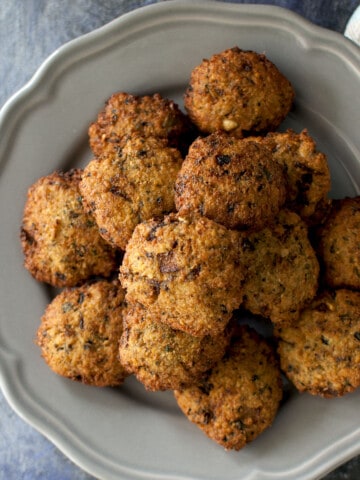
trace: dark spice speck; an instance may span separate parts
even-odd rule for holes
[[[216,163],[220,166],[226,165],[230,163],[231,161],[231,157],[227,155],[217,155],[216,158]]]

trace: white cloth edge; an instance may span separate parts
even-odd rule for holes
[[[360,45],[360,7],[359,5],[350,18],[346,26],[344,34],[345,36],[357,44]]]

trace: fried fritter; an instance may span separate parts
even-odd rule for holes
[[[300,215],[307,224],[312,225],[320,223],[325,215],[330,203],[328,196],[331,185],[330,173],[326,156],[324,153],[317,151],[315,142],[306,129],[298,134],[291,130],[289,130],[284,133],[271,133],[259,141],[265,143],[273,151],[273,158],[285,167],[285,172],[287,183],[287,193],[286,206]]]
[[[324,225],[317,230],[318,240],[318,252],[325,268],[324,277],[326,283],[331,287],[347,287],[355,289],[360,289],[360,196],[348,198],[333,201],[331,212]]]
[[[129,239],[136,225],[153,217],[160,217],[175,210],[174,199],[174,183],[182,162],[181,154],[177,149],[168,147],[165,140],[132,136],[127,141],[122,148],[117,148],[103,156],[91,161],[85,168],[80,185],[80,190],[84,200],[84,205],[93,215],[98,225],[103,238],[114,246],[124,250]]]
[[[37,334],[37,342],[41,349],[43,358],[51,369],[58,374],[73,380],[96,386],[116,386],[121,384],[128,375],[119,360],[118,349],[123,327],[124,292],[118,281],[99,280],[99,281],[70,289],[66,289],[56,296],[48,306],[42,318]]]
[[[90,146],[95,155],[101,155],[114,146],[120,146],[127,137],[136,134],[145,137],[156,137],[168,140],[170,146],[181,148],[191,133],[191,125],[187,116],[183,114],[176,103],[171,100],[164,98],[159,94],[138,96],[123,92],[119,92],[112,95],[107,101],[104,108],[98,115],[97,120],[89,126],[89,138]]]
[[[228,132],[237,137],[241,137],[250,132],[265,132],[275,130],[280,124],[288,113],[292,105],[294,97],[294,91],[292,85],[271,61],[265,55],[235,47],[213,55],[210,59],[205,59],[192,70],[189,84],[184,97],[184,104],[191,120],[203,133],[210,133],[220,130]]]
[[[323,293],[312,302],[310,306],[303,311],[297,325],[279,328],[276,334],[280,336],[278,349],[280,356],[281,368],[299,391],[306,391],[311,394],[329,398],[341,396],[353,391],[360,386],[360,293],[344,289],[340,289],[336,291]]]
[[[282,397],[282,386],[279,366],[273,350],[263,338],[254,331],[244,326],[240,328],[239,336],[232,343],[229,350],[222,359],[196,385],[183,389],[175,391],[175,397],[179,406],[188,419],[199,427],[207,436],[227,449],[239,450],[258,436],[273,423]]]
[[[281,210],[277,221],[271,226],[257,232],[243,236],[240,242],[242,250],[241,260],[248,268],[246,277],[243,287],[244,297],[243,306],[254,314],[269,318],[275,324],[287,323],[297,320],[303,307],[313,299],[317,292],[319,272],[319,264],[313,248],[308,238],[308,231],[306,225],[296,213],[285,210]]]
[[[123,286],[127,291],[126,299],[130,303],[139,303],[151,310],[152,314],[176,329],[182,330],[196,336],[219,335],[225,328],[232,315],[232,311],[241,304],[243,274],[238,261],[238,236],[236,232],[228,230],[224,227],[202,216],[182,216],[171,213],[162,220],[152,220],[139,224],[136,228],[127,246],[120,272],[120,278]]]
[[[230,334],[226,331],[215,337],[208,336],[196,337],[182,331],[174,329],[164,323],[158,321],[149,311],[138,305],[130,305],[124,318],[124,330],[120,343],[120,356],[121,362],[128,371],[135,374],[138,380],[149,390],[162,390],[182,388],[196,382],[204,372],[213,366],[224,354],[230,339]]]
[[[81,177],[81,170],[75,169],[65,173],[56,172],[41,178],[29,188],[23,216],[21,232],[21,242],[25,257],[25,266],[34,277],[39,281],[45,282],[57,287],[74,286],[95,275],[109,276],[116,269],[115,251],[100,235],[94,218],[84,211],[82,200],[79,190],[79,184]]]
[[[177,178],[175,188],[175,201],[177,209],[182,213],[197,212],[229,228],[250,229],[258,230],[274,219],[278,213],[285,200],[286,189],[285,180],[282,167],[273,159],[270,149],[255,141],[238,139],[223,133],[215,133],[203,138],[199,138],[191,145]]]

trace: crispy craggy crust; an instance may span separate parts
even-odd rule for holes
[[[94,218],[84,211],[81,195],[78,188],[81,176],[81,170],[77,169],[66,173],[56,172],[41,178],[29,188],[23,215],[21,231],[21,241],[25,259],[25,267],[37,280],[48,283],[57,287],[74,286],[94,275],[108,276],[116,269],[115,250],[101,238]]]
[[[225,355],[196,385],[183,389],[175,391],[175,397],[180,408],[190,421],[196,424],[207,436],[227,449],[239,450],[254,439],[273,423],[282,397],[282,388],[280,371],[276,357],[272,349],[263,338],[256,334],[256,332],[245,327],[241,327],[238,338],[234,339],[229,350]]]
[[[346,287],[356,289],[360,289],[360,196],[348,198],[333,201],[331,212],[324,225],[317,230],[318,244],[317,250],[324,266],[324,278],[327,285],[334,288],[341,287]]]
[[[329,291],[321,294],[303,311],[297,325],[280,328],[276,333],[280,337],[278,349],[283,370],[299,391],[328,398],[341,396],[353,391],[360,386],[360,293],[344,289],[340,289],[334,292]]]
[[[290,83],[272,62],[265,55],[250,51],[245,51],[235,47],[214,55],[209,59],[205,59],[193,69],[184,99],[185,108],[194,124],[204,133],[210,133],[220,130],[230,132],[235,136],[240,137],[249,132],[262,132],[275,130],[280,124],[288,113],[292,105],[294,97],[294,91]]]
[[[87,284],[71,289],[66,289],[56,296],[46,309],[37,332],[37,343],[41,349],[43,358],[51,369],[58,374],[73,380],[96,386],[116,386],[121,384],[128,375],[127,371],[121,365],[118,354],[119,340],[123,330],[122,315],[124,307],[124,293],[118,281],[113,282],[101,280],[91,284]]]
[[[213,366],[224,354],[230,339],[230,333],[226,331],[215,337],[208,336],[196,337],[182,331],[176,330],[161,322],[147,310],[138,305],[130,305],[124,318],[124,330],[120,343],[120,356],[121,362],[130,372],[135,374],[138,380],[149,390],[162,390],[182,388],[196,382],[204,372]]]
[[[274,159],[284,166],[287,183],[287,193],[286,206],[297,213],[310,225],[318,224],[324,219],[330,204],[328,196],[331,186],[330,173],[326,156],[324,153],[317,151],[315,142],[306,129],[299,133],[289,130],[283,133],[270,133],[266,137],[258,140],[267,145],[272,151]]]
[[[223,133],[215,133],[203,138],[199,138],[191,145],[177,178],[175,188],[175,200],[177,209],[182,213],[197,212],[229,228],[251,229],[258,230],[274,219],[278,213],[285,200],[286,188],[282,166],[273,160],[271,150],[256,141],[238,139]]]
[[[308,238],[308,233],[306,225],[296,213],[281,209],[278,219],[272,226],[251,234],[245,235],[240,239],[242,251],[241,260],[248,269],[243,288],[244,296],[243,306],[254,314],[270,318],[274,324],[289,323],[297,320],[303,307],[313,299],[317,292],[319,272],[319,264],[314,250]]]
[[[174,199],[174,185],[176,177],[182,163],[182,157],[178,149],[167,147],[167,141],[151,137],[147,138],[132,136],[127,141],[122,148],[115,148],[103,156],[91,161],[84,170],[80,187],[86,209],[92,213],[98,225],[103,238],[114,246],[124,250],[129,239],[136,225],[153,217],[160,217],[175,210]]]
[[[240,305],[242,297],[241,283],[243,279],[243,274],[238,262],[237,234],[204,217],[198,216],[182,216],[171,213],[162,220],[152,220],[139,224],[136,228],[127,246],[120,272],[120,278],[123,286],[127,291],[127,301],[132,304],[137,302],[150,309],[154,315],[174,328],[182,330],[196,336],[217,335],[223,331],[232,315],[232,311]]]
[[[192,134],[192,127],[188,118],[181,111],[176,103],[171,100],[164,98],[159,94],[138,96],[123,92],[113,94],[107,101],[103,110],[99,113],[96,121],[90,125],[88,133],[90,146],[96,156],[106,152],[109,147],[120,146],[127,137],[136,134],[145,137],[154,137],[166,139],[170,146],[182,148]]]

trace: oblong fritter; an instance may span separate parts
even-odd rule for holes
[[[188,419],[195,424],[210,438],[226,449],[239,450],[257,437],[273,423],[282,397],[282,385],[279,365],[274,352],[265,339],[259,336],[255,331],[244,326],[239,329],[238,335],[233,341],[227,353],[196,385],[183,389],[175,391],[175,397],[179,406]]]
[[[241,285],[243,278],[243,273],[239,263],[237,233],[226,228],[202,216],[181,216],[177,214],[170,214],[162,220],[151,220],[138,225],[128,243],[120,270],[120,278],[123,286],[127,291],[126,298],[129,303],[139,303],[151,310],[154,315],[174,328],[185,331],[194,336],[217,335],[223,331],[231,317],[233,310],[240,305],[242,297]]]
[[[258,232],[243,235],[240,240],[241,250],[241,260],[248,269],[243,287],[244,297],[243,306],[254,314],[269,318],[274,324],[289,323],[297,320],[301,310],[313,299],[317,292],[319,275],[319,264],[314,250],[309,240],[307,226],[296,213],[281,209],[277,220],[270,226]]]
[[[124,292],[118,281],[99,280],[95,282],[70,289],[65,289],[53,299],[46,309],[37,332],[37,343],[40,347],[44,359],[50,368],[59,375],[87,384],[97,386],[119,386],[129,374],[121,365],[118,354],[119,342],[123,329]]]
[[[182,156],[176,148],[170,148],[165,140],[152,137],[146,138],[133,135],[123,145],[92,161],[85,167],[80,184],[80,191],[83,196],[86,209],[92,213],[98,225],[103,238],[114,246],[124,250],[129,239],[136,225],[153,217],[161,217],[175,210],[174,197],[174,185],[176,177],[182,163]]]
[[[290,110],[294,99],[294,90],[290,82],[266,56],[253,51],[247,51],[234,47],[213,55],[209,59],[205,59],[192,70],[189,84],[184,97],[184,105],[193,123],[204,133],[210,133],[221,130],[228,132],[237,137],[241,137],[250,132],[265,132],[274,130],[278,127]]]
[[[324,267],[324,279],[327,285],[335,288],[344,287],[356,289],[360,289],[360,196],[342,199],[332,201],[331,211],[324,225],[317,230],[318,252]]]
[[[83,282],[92,276],[100,275],[107,277],[113,272],[117,265],[115,255],[115,250],[100,236],[98,227],[93,217],[84,210],[79,188],[82,173],[80,169],[75,169],[65,173],[56,172],[41,178],[29,188],[24,209],[21,231],[21,241],[25,259],[25,266],[35,279],[57,287],[74,286]]]
[[[278,349],[281,363],[281,368],[299,391],[328,398],[342,396],[353,391],[360,386],[360,292],[343,289],[333,291],[327,291],[318,296],[301,314],[299,321],[294,326],[284,326],[276,331],[279,338],[279,345]]]
[[[267,145],[272,151],[274,159],[284,166],[287,184],[286,207],[298,213],[309,226],[321,223],[326,215],[329,208],[330,202],[328,196],[331,186],[330,172],[326,155],[316,149],[316,143],[306,129],[298,134],[291,130],[282,133],[274,132],[269,134],[263,138],[259,138],[260,142]]]
[[[175,186],[175,200],[177,209],[182,213],[197,212],[229,228],[250,229],[259,230],[274,219],[285,201],[286,187],[283,169],[273,157],[270,149],[255,141],[238,139],[225,134],[215,133],[203,138],[199,138],[193,142],[179,172]]]
[[[174,101],[164,98],[158,93],[151,95],[134,95],[124,92],[119,92],[113,94],[106,102],[104,109],[99,113],[96,121],[91,124],[88,131],[90,147],[96,156],[101,155],[114,146],[121,146],[128,136],[135,134],[145,137],[154,137],[166,139],[170,145],[179,148],[183,148],[192,132],[192,127],[188,118],[180,109]]]
[[[182,388],[196,382],[204,372],[213,366],[224,354],[230,339],[229,331],[223,332],[215,337],[207,335],[203,337],[196,337],[182,331],[174,329],[162,322],[148,310],[138,305],[130,305],[124,317],[124,330],[120,343],[120,356],[121,362],[128,371],[135,374],[138,380],[149,390],[162,390]]]

